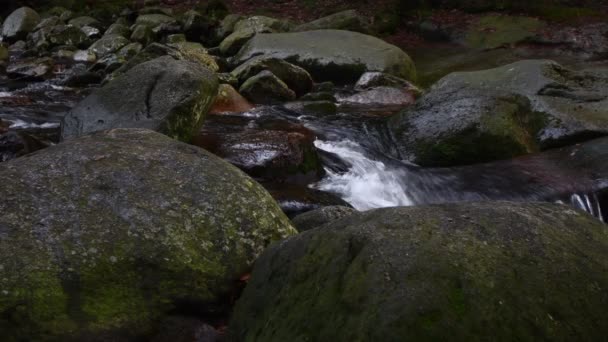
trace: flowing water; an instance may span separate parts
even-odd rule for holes
[[[226,117],[231,125],[217,124],[216,131],[220,134],[233,130],[237,127],[265,129],[283,121],[285,127],[305,126],[316,135],[315,146],[321,155],[325,171],[324,177],[306,181],[307,189],[294,192],[318,190],[336,195],[360,211],[374,208],[465,201],[496,200],[527,201],[546,201],[567,203],[590,213],[606,223],[608,212],[608,168],[604,167],[608,158],[608,138],[575,146],[509,160],[483,164],[448,168],[424,168],[402,161],[385,119],[395,112],[395,108],[362,106],[343,106],[334,114],[308,112],[288,106],[262,106],[249,113],[236,113]],[[9,124],[9,132],[23,132],[48,140],[48,145],[58,141],[59,123],[64,112],[89,93],[89,89],[76,90],[59,86],[65,71],[60,69],[52,80],[36,83],[0,79],[0,120]],[[310,209],[288,195],[283,200],[283,204],[299,209]],[[262,157],[271,155],[261,142],[256,153]],[[289,182],[268,185],[269,190],[290,187]],[[213,127],[215,119],[209,117],[205,127]]]

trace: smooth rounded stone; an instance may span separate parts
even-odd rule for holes
[[[145,46],[146,46],[155,41],[155,34],[150,26],[142,24],[138,24],[133,27],[133,30],[130,39],[132,41],[140,43]]]
[[[218,71],[219,67],[213,58],[208,54],[203,46],[197,43],[186,42],[186,43],[173,44],[169,46],[158,43],[153,43],[147,46],[131,59],[115,73],[114,77],[124,73],[136,66],[147,61],[149,61],[162,56],[170,56],[178,60],[186,60],[200,65],[214,72]]]
[[[193,140],[193,144],[202,147],[246,172],[257,180],[306,184],[319,180],[323,173],[321,161],[314,144],[316,134],[302,125],[289,122],[285,120],[265,119],[256,120],[255,125],[247,124],[246,117],[226,114],[210,116],[197,137]]]
[[[105,35],[100,39],[94,43],[89,47],[89,51],[95,54],[99,59],[109,54],[117,51],[131,42],[128,39],[119,35],[115,34],[113,35]]]
[[[235,27],[236,23],[243,19],[243,16],[239,14],[230,14],[224,17],[215,31],[215,34],[217,41],[221,41],[233,32]]]
[[[119,35],[124,37],[127,38],[131,36],[131,31],[128,26],[122,24],[116,23],[114,23],[105,31],[104,35]]]
[[[608,238],[605,225],[593,217],[564,205],[544,203],[483,202],[379,209],[355,214],[291,238],[266,250],[257,261],[245,291],[237,302],[228,330],[228,341],[287,341],[297,339],[316,341],[401,341],[454,340],[458,341],[489,340],[507,341],[520,340],[602,339],[608,332],[604,313],[608,300],[605,289],[608,285]]]
[[[415,67],[409,56],[402,50],[375,37],[355,32],[336,30],[317,30],[311,31],[288,33],[258,34],[245,45],[233,59],[233,64],[239,65],[252,58],[259,55],[286,60],[307,70],[317,82],[328,81],[339,83],[355,83],[364,72],[371,71],[384,72],[408,80],[414,81],[416,77]]]
[[[89,135],[53,146],[29,157],[16,159],[0,166],[0,208],[1,212],[0,257],[2,267],[0,313],[0,331],[8,341],[90,341],[106,335],[108,341],[150,340],[165,317],[192,313],[191,307],[203,311],[217,306],[233,290],[238,279],[250,269],[254,260],[271,243],[297,233],[275,202],[263,188],[237,169],[208,152],[145,129],[115,129]]]
[[[87,50],[80,50],[76,52],[75,53],[73,57],[74,61],[79,62],[94,63],[97,59],[96,55],[93,53]]]
[[[223,55],[233,55],[238,52],[241,47],[255,35],[261,33],[272,33],[289,31],[291,25],[286,21],[263,16],[253,16],[248,18],[242,19],[234,25],[233,32],[224,39],[220,44],[220,50]]]
[[[369,31],[369,25],[366,19],[355,10],[345,10],[301,25],[295,27],[292,31],[296,32],[317,30],[324,29],[330,29],[345,30],[366,33]]]
[[[81,28],[85,26],[94,27],[100,29],[104,28],[103,27],[102,23],[98,20],[89,16],[80,16],[69,20],[68,24],[76,27]]]
[[[136,21],[136,25],[143,25],[148,26],[152,28],[156,27],[162,24],[173,24],[177,23],[174,18],[164,14],[144,14],[137,17]]]
[[[59,17],[55,16],[45,18],[41,20],[32,31],[35,31],[46,28],[51,28],[55,26],[63,24]]]
[[[261,72],[245,81],[240,87],[239,92],[254,103],[263,104],[271,104],[294,100],[296,96],[295,92],[288,87],[285,83],[271,72],[266,70]]]
[[[57,50],[52,53],[52,57],[59,60],[73,60],[74,54],[75,56],[76,51],[72,49],[74,47],[68,47],[64,48],[61,48]]]
[[[189,141],[193,135],[201,126],[205,117],[217,94],[218,82],[214,74],[207,69],[194,63],[175,60],[167,55],[136,66],[91,94],[81,102],[64,117],[62,124],[62,139],[74,138],[91,132],[114,128],[145,128],[155,130],[182,141]]]
[[[6,71],[9,77],[15,79],[26,80],[35,82],[38,81],[42,81],[51,75],[53,70],[54,62],[52,58],[45,57],[43,58],[31,59],[9,64]]]
[[[64,10],[59,16],[60,20],[63,22],[68,22],[75,17],[75,13],[69,10]]]
[[[491,49],[518,43],[529,39],[546,26],[544,22],[536,18],[504,15],[488,15],[480,18],[468,28],[464,35],[464,43],[469,46],[475,48]]]
[[[422,90],[421,90],[409,81],[396,77],[392,75],[379,72],[366,72],[358,80],[355,85],[355,89],[362,90],[377,87],[390,87],[410,89],[413,92],[419,95],[422,94]]]
[[[167,36],[165,39],[166,43],[170,45],[171,44],[184,43],[188,40],[186,40],[186,36],[183,34],[174,34]]]
[[[42,40],[51,48],[59,46],[70,46],[84,48],[90,44],[88,37],[82,30],[74,26],[68,25],[58,25],[53,27],[47,32],[46,31],[36,44],[36,45],[40,45]],[[34,33],[31,37],[35,35]]]
[[[80,28],[83,33],[90,39],[99,39],[102,35],[101,36],[101,31],[97,28],[89,26],[84,26]]]
[[[41,19],[38,13],[34,10],[28,7],[21,7],[13,12],[7,17],[2,26],[2,38],[11,42],[17,41],[25,38],[27,34],[33,31],[35,27],[39,24]]]
[[[143,47],[144,46],[140,43],[135,42],[127,45],[120,49],[116,54],[117,56],[126,60],[128,60],[135,56],[140,52],[142,51]]]
[[[358,212],[356,210],[350,207],[336,206],[327,206],[298,215],[291,220],[294,227],[300,232],[311,230],[320,227],[338,220]]]
[[[209,112],[211,114],[233,113],[237,113],[244,112],[251,110],[253,106],[248,100],[238,93],[238,91],[228,84],[220,84],[217,96],[214,103]]]
[[[378,106],[386,106],[403,108],[414,104],[416,100],[416,94],[407,89],[391,87],[377,87],[360,91],[353,95],[339,99],[339,103],[349,105]]]
[[[403,158],[423,166],[444,166],[470,164],[503,159],[550,148],[565,146],[608,134],[608,74],[599,70],[579,72],[569,70],[554,62],[545,60],[526,60],[496,68],[482,71],[453,73],[439,80],[412,109],[402,112],[391,119],[390,125]]]
[[[239,83],[243,83],[248,79],[258,74],[262,71],[267,70],[271,72],[280,79],[299,96],[303,95],[311,91],[313,84],[312,78],[308,72],[302,68],[289,63],[281,59],[275,58],[267,58],[263,56],[255,57],[236,68],[231,72],[239,81]]]

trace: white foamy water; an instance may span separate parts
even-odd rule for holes
[[[404,171],[390,168],[381,162],[369,159],[363,152],[363,148],[355,142],[349,140],[328,142],[317,140],[315,146],[324,151],[338,155],[341,159],[349,165],[349,170],[345,173],[336,173],[326,168],[327,176],[322,180],[313,186],[317,189],[336,193],[358,210],[366,210],[383,207],[406,206],[414,204],[406,194],[403,182],[405,175]]]
[[[41,124],[31,123],[26,122],[22,120],[16,119],[18,120],[12,120],[9,128],[17,129],[34,128],[54,128],[59,127],[60,123],[51,123],[49,122]]]
[[[581,195],[577,194],[573,194],[570,199],[572,205],[587,212],[596,217],[601,221],[606,222],[601,208],[600,204],[596,195],[589,195],[585,194]]]

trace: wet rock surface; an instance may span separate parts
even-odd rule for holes
[[[137,129],[118,129],[87,136],[46,149],[38,153],[3,164],[0,168],[2,183],[0,207],[5,214],[0,219],[0,251],[4,276],[0,281],[4,296],[0,304],[0,326],[5,338],[18,340],[59,339],[80,336],[80,340],[99,334],[134,339],[154,333],[157,320],[172,312],[195,306],[204,312],[206,302],[212,306],[226,295],[267,244],[296,232],[269,195],[256,183],[232,166],[200,148],[184,144],[152,131]]]
[[[215,76],[207,69],[199,65],[184,61],[177,61],[170,57],[166,56],[138,65],[122,76],[90,95],[67,114],[62,123],[62,139],[68,139],[92,132],[112,128],[146,128],[159,131],[177,139],[188,141],[200,127],[206,114],[216,97],[218,84]]]
[[[603,225],[587,214],[562,205],[499,202],[458,204],[426,207],[388,208],[353,215],[297,236],[267,250],[256,263],[248,286],[237,304],[229,329],[230,338],[244,341],[258,339],[269,340],[305,336],[318,340],[349,339],[400,340],[409,339],[560,338],[571,335],[592,339],[604,334],[601,322],[606,299],[601,284],[607,283],[608,265],[604,256],[608,243]],[[591,288],[588,283],[600,285]]]

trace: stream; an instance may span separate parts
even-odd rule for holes
[[[588,212],[604,222],[608,221],[608,170],[596,167],[593,158],[608,158],[608,138],[603,138],[577,145],[513,159],[483,164],[446,168],[424,168],[402,161],[385,120],[399,109],[365,106],[339,105],[335,114],[317,113],[288,104],[276,106],[259,106],[249,112],[207,116],[202,135],[212,133],[217,135],[254,129],[273,131],[277,127],[289,131],[302,126],[314,133],[314,145],[320,154],[324,171],[323,176],[276,182],[262,182],[290,216],[323,205],[345,202],[360,210],[384,207],[465,201],[498,200],[521,201],[546,201],[567,203]],[[3,128],[8,132],[0,136],[0,162],[20,156],[15,151],[15,134],[25,137],[28,153],[58,142],[60,122],[63,114],[89,93],[92,89],[74,89],[61,86],[62,80],[69,75],[71,69],[67,66],[56,70],[52,79],[41,82],[0,78],[0,134]],[[266,148],[263,142],[252,147],[255,152],[252,163],[262,163],[275,153]],[[341,92],[348,93],[349,89],[338,89],[336,98],[340,98]]]

